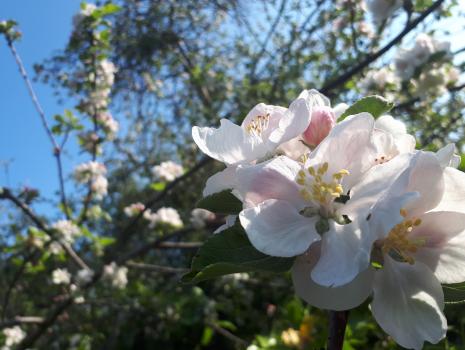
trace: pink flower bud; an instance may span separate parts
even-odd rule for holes
[[[335,114],[331,108],[327,106],[317,106],[313,109],[311,122],[310,124],[303,134],[303,138],[305,142],[309,145],[313,146],[317,146],[329,133],[336,123],[336,118]]]

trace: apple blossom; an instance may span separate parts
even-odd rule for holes
[[[56,222],[51,226],[51,227],[59,233],[62,237],[64,241],[69,243],[73,243],[76,237],[78,237],[81,233],[81,232],[78,226],[71,221],[67,220],[60,220]]]
[[[172,161],[166,161],[157,165],[152,168],[152,172],[155,178],[158,180],[168,181],[172,181],[183,174],[184,170],[183,170],[182,166]]]
[[[13,326],[15,327],[8,328],[4,328],[3,330],[3,334],[5,337],[5,346],[8,348],[20,343],[26,336],[26,333],[18,326]]]
[[[145,205],[143,203],[137,202],[138,203],[134,203],[128,206],[123,209],[126,216],[131,217],[137,215],[145,209]]]
[[[374,22],[381,22],[388,18],[392,16],[394,12],[401,8],[403,3],[402,0],[367,0],[366,3],[367,10],[372,14]]]
[[[121,289],[125,288],[128,282],[127,275],[128,269],[124,266],[118,266],[114,261],[110,264],[104,266],[103,273],[104,278],[111,283],[114,288]]]
[[[94,271],[89,269],[82,269],[78,271],[76,275],[76,281],[79,283],[77,284],[83,285],[90,282],[92,279],[94,275]]]
[[[69,273],[67,269],[62,269],[58,268],[60,269],[55,269],[52,273],[52,282],[55,284],[69,284],[71,281],[71,274]]]
[[[352,201],[350,191],[362,178],[366,171],[375,166],[376,150],[372,143],[375,131],[373,118],[368,113],[361,113],[345,120],[334,127],[330,133],[309,156],[304,165],[282,156],[254,166],[239,166],[237,172],[237,185],[234,189],[236,194],[244,202],[244,209],[239,216],[242,225],[255,248],[268,255],[284,257],[298,256],[305,253],[313,243],[322,240],[321,258],[312,273],[313,278],[323,285],[342,285],[351,281],[358,273],[361,267],[366,267],[370,258],[369,252],[360,249],[361,230],[357,217],[366,217],[371,206],[381,192],[375,191]]]
[[[288,109],[280,106],[267,105],[263,103],[258,104],[249,112],[240,126],[226,119],[221,119],[221,125],[218,129],[206,127],[202,128],[196,126],[192,127],[192,136],[198,147],[207,155],[228,165],[235,165],[250,162],[261,159],[274,152],[279,145],[292,139],[303,133],[310,123],[312,107],[320,103],[320,94],[315,90],[304,90],[291,104]]]
[[[200,208],[196,208],[191,211],[191,216],[190,221],[193,226],[198,229],[200,229],[206,227],[207,223],[215,219],[216,215],[210,211]]]
[[[74,176],[77,182],[84,183],[88,182],[93,179],[99,177],[97,176],[105,175],[107,171],[104,165],[95,161],[89,161],[91,162],[84,163],[77,166],[74,171]]]

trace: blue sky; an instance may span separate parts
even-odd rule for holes
[[[3,37],[0,37],[0,186],[18,187],[23,185],[39,188],[45,196],[49,197],[57,190],[58,184],[55,161],[52,155],[51,147],[19,73],[16,65]],[[0,0],[0,20],[13,19],[17,21],[23,34],[23,38],[16,45],[28,72],[33,76],[33,64],[37,63],[50,56],[53,51],[64,47],[71,31],[71,19],[73,14],[78,11],[80,1],[71,0]],[[50,87],[35,82],[35,88],[46,114],[50,119],[55,114],[60,113],[67,107],[58,105]],[[69,171],[74,164],[65,157],[65,167]],[[9,177],[5,173],[4,166],[5,162],[9,162]]]

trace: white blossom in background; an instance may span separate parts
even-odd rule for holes
[[[141,212],[145,209],[145,205],[139,202],[135,203],[134,203],[128,206],[123,209],[126,216],[131,217],[138,215]],[[147,210],[144,214],[148,212]]]
[[[77,166],[74,171],[74,176],[77,182],[82,183],[86,183],[95,178],[102,175],[105,175],[107,171],[105,165],[95,161],[89,161],[91,162],[84,163]]]
[[[64,250],[63,249],[62,245],[58,242],[54,241],[56,242],[52,242],[49,246],[49,248],[48,248],[51,254],[56,255],[63,253]]]
[[[216,215],[210,211],[200,208],[196,208],[191,211],[190,223],[195,227],[193,228],[200,229],[206,227],[207,223],[215,219]]]
[[[123,266],[118,266],[114,261],[110,264],[104,266],[103,277],[111,283],[114,288],[121,289],[125,288],[128,282],[127,276],[128,268]]]
[[[183,174],[184,170],[183,170],[182,166],[172,161],[165,161],[153,167],[152,170],[153,175],[156,179],[166,181],[172,181]]]
[[[85,18],[91,16],[93,12],[97,9],[96,5],[91,3],[83,3],[81,6],[80,12],[73,16],[73,25],[75,28],[79,27],[79,26]]]
[[[365,93],[375,91],[381,91],[385,89],[387,85],[392,85],[397,88],[400,84],[400,80],[395,74],[393,70],[388,67],[384,67],[382,68],[369,70],[365,77],[365,78],[360,81],[359,86],[363,91]]]
[[[455,67],[449,67],[442,65],[441,67],[437,68],[430,69],[426,71],[421,73],[417,80],[413,81],[414,86],[415,85],[416,89],[415,93],[419,96],[423,96],[430,91],[434,91],[436,95],[441,95],[447,92],[447,86],[454,83],[458,81],[460,73]]]
[[[105,166],[103,164],[93,161],[81,164],[76,167],[74,172],[74,176],[77,182],[84,183],[91,182],[91,189],[96,199],[101,199],[107,194],[108,186],[108,181],[104,175],[105,175],[107,171]]]
[[[52,273],[52,282],[55,284],[69,284],[71,281],[71,274],[69,273],[67,269],[62,269],[58,268],[60,269],[55,269]]]
[[[91,189],[93,194],[96,199],[101,199],[108,194],[108,181],[105,176],[101,175],[100,175],[91,181]]]
[[[78,226],[72,222],[68,220],[60,220],[56,222],[51,226],[51,227],[59,232],[62,236],[64,241],[68,243],[73,243],[76,237],[78,237],[81,233],[81,232]]]
[[[76,275],[76,280],[78,284],[83,285],[89,283],[92,279],[94,275],[94,271],[89,269],[82,269],[78,271]]]
[[[413,74],[416,68],[422,65],[430,59],[431,55],[441,52],[443,52],[446,56],[450,54],[450,42],[436,40],[427,34],[421,33],[416,38],[414,46],[410,49],[399,49],[396,55],[394,62],[396,73],[402,80],[408,80]]]
[[[13,326],[15,327],[7,328],[3,329],[3,334],[5,337],[5,345],[8,349],[13,346],[20,343],[26,336],[26,333],[18,326]]]
[[[159,209],[158,209],[156,213],[155,214],[156,216],[155,223],[167,224],[172,226],[175,227],[182,227],[183,223],[179,214],[177,210],[173,208],[167,207],[163,207]]]
[[[97,121],[100,125],[105,133],[108,140],[110,141],[114,140],[119,129],[119,123],[114,119],[110,113],[106,112],[105,113],[101,113],[97,114]]]
[[[375,23],[379,23],[391,17],[397,10],[401,8],[403,4],[403,0],[366,0],[366,8],[372,16]]]

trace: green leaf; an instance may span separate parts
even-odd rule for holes
[[[465,303],[465,283],[458,283],[456,284],[451,284],[443,285],[444,297],[445,303],[448,304],[452,304]]]
[[[166,183],[164,182],[158,182],[150,184],[150,187],[151,189],[159,192],[164,190],[166,186]]]
[[[234,196],[229,189],[221,192],[215,193],[200,200],[197,204],[198,208],[206,209],[213,212],[217,213],[226,214],[238,214],[242,209],[242,205],[241,201]]]
[[[241,272],[259,271],[280,272],[285,272],[291,268],[294,258],[285,258],[269,256],[260,252],[254,248],[240,225],[236,224],[230,228],[218,234],[211,236],[199,250],[192,263],[191,272],[183,276],[182,281],[194,283],[221,276]]]
[[[375,119],[393,108],[394,104],[391,102],[380,96],[374,95],[365,97],[357,101],[351,106],[340,116],[339,121],[341,121],[347,117],[356,114],[364,112],[369,112]]]

